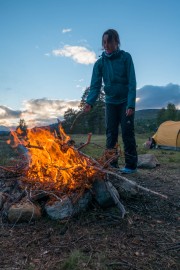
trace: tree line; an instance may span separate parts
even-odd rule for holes
[[[94,134],[105,134],[105,96],[102,88],[98,99],[92,109],[89,113],[82,113],[85,102],[90,89],[86,88],[82,96],[79,108],[79,110],[74,110],[70,108],[65,112],[64,117],[63,126],[65,130],[68,134],[85,134],[91,132]],[[173,103],[168,103],[167,108],[163,108],[159,110],[156,117],[151,119],[135,119],[135,132],[140,133],[155,132],[161,123],[169,120],[176,121],[180,121],[180,112]]]

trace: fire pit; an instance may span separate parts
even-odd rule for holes
[[[111,195],[116,189],[106,181],[105,173],[101,170],[102,166],[95,160],[80,152],[82,145],[78,148],[74,145],[75,143],[64,131],[60,124],[58,131],[51,131],[47,128],[40,128],[28,129],[24,135],[19,128],[16,132],[11,132],[11,138],[6,142],[18,151],[20,158],[14,166],[2,168],[17,182],[19,197],[13,198],[12,196],[7,201],[6,194],[2,193],[2,200],[4,202],[4,211],[6,212],[8,219],[12,222],[33,220],[39,218],[42,212],[39,202],[44,202],[43,209],[52,219],[60,219],[75,215],[81,211],[86,210],[94,196],[101,206],[110,206],[114,204],[114,200]],[[87,143],[85,145],[89,143],[91,135],[89,135]],[[118,197],[118,193],[116,191],[116,201]]]
[[[83,146],[77,148],[74,142],[65,132],[60,124],[58,131],[51,131],[47,128],[40,128],[28,129],[25,135],[19,129],[15,132],[11,132],[11,137],[8,142],[14,149],[18,150],[20,159],[12,166],[6,167],[1,167],[5,173],[5,179],[0,190],[0,208],[3,216],[11,222],[31,221],[40,218],[42,214],[46,214],[53,219],[62,219],[71,217],[88,208],[93,199],[103,208],[116,205],[120,211],[122,219],[126,212],[124,206],[120,201],[119,194],[116,189],[109,180],[109,176],[114,177],[121,181],[122,189],[136,193],[140,190],[154,194],[165,198],[165,196],[138,185],[134,182],[118,174],[109,167],[109,164],[115,156],[111,155],[109,159],[102,158],[98,161],[84,154],[80,150]],[[6,190],[8,181],[12,184],[8,193]],[[84,146],[90,142],[90,134],[87,141]]]

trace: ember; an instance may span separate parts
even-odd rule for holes
[[[28,154],[21,164],[22,172],[26,179],[28,181],[35,186],[42,184],[44,190],[46,186],[58,191],[62,191],[66,188],[66,191],[71,191],[79,189],[83,190],[90,187],[97,172],[93,166],[93,162],[89,158],[85,156],[74,147],[70,138],[68,135],[66,135],[61,125],[59,125],[59,137],[56,132],[52,133],[49,129],[36,128],[27,130],[26,136],[21,136],[21,132],[19,129],[15,132],[11,132],[13,140],[9,142],[13,147],[22,146],[27,150],[28,148]]]

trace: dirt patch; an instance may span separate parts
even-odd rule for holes
[[[1,262],[0,269],[103,269],[140,269],[144,270],[175,269],[179,269],[179,258],[180,240],[178,227],[180,219],[178,213],[180,207],[179,200],[179,171],[178,164],[173,163],[171,166],[163,165],[151,170],[145,170],[139,169],[137,174],[127,177],[144,186],[152,189],[168,196],[168,200],[162,199],[153,195],[142,194],[137,197],[125,198],[122,199],[128,213],[125,218],[121,220],[117,209],[113,208],[105,210],[100,209],[97,205],[88,210],[87,212],[69,220],[59,221],[53,221],[43,217],[40,221],[29,224],[9,224],[1,221],[0,234],[0,260]],[[118,181],[114,180],[114,184],[118,190]]]

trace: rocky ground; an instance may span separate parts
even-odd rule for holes
[[[119,217],[118,209],[114,208],[103,210],[95,206],[78,216],[68,220],[58,221],[53,221],[44,217],[38,221],[28,224],[11,224],[1,221],[0,236],[0,256],[1,260],[0,269],[103,269],[151,269],[155,270],[164,269],[179,269],[180,265],[179,262],[180,236],[178,227],[180,219],[179,214],[179,173],[178,164],[171,164],[171,166],[161,165],[155,169],[147,170],[140,169],[136,175],[131,175],[130,179],[135,181],[144,186],[169,196],[167,200],[154,195],[142,194],[133,198],[124,197],[122,201],[128,213],[123,220]],[[114,180],[114,184],[118,190],[119,185],[118,180]]]
[[[114,207],[103,210],[96,204],[92,205],[89,210],[70,219],[54,221],[44,216],[38,221],[27,223],[10,223],[1,216],[0,229],[0,269],[6,270],[21,269],[35,270],[68,269],[76,270],[81,269],[118,270],[176,270],[180,269],[180,260],[179,256],[180,244],[180,215],[179,217],[180,203],[179,197],[180,191],[180,176],[179,164],[172,162],[167,164],[164,163],[153,169],[139,169],[136,174],[128,176],[129,179],[134,181],[143,186],[168,196],[168,199],[164,199],[158,196],[140,192],[137,196],[122,195],[121,201],[125,206],[127,213],[124,219],[120,218],[118,209]],[[114,179],[110,180],[121,194],[120,180]]]

